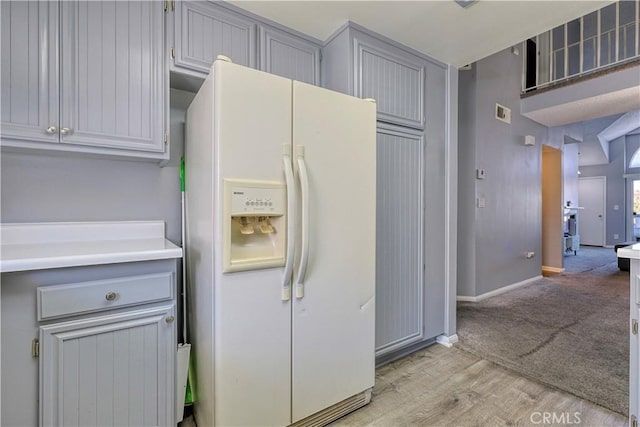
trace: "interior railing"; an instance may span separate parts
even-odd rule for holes
[[[640,0],[621,0],[527,40],[525,44],[522,84],[523,93],[555,85],[573,78],[593,73],[640,58]]]

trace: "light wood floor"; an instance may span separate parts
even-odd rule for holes
[[[627,418],[569,394],[551,389],[454,347],[449,349],[439,345],[434,345],[407,357],[378,369],[372,402],[365,407],[334,422],[333,426],[493,426],[530,426],[571,425],[603,427],[628,425]]]
[[[439,345],[434,345],[377,370],[372,403],[334,422],[331,426],[377,426],[400,427],[421,426],[428,427],[453,426],[457,427],[514,426],[534,426],[627,427],[627,418],[569,394],[551,389],[454,347],[449,349]],[[194,427],[193,417],[182,422],[180,427]],[[557,421],[552,422],[554,413]],[[545,424],[543,416],[549,421]]]

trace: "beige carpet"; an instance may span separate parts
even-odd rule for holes
[[[629,272],[619,272],[615,263],[609,263],[584,273],[568,273],[546,278],[526,286],[477,303],[458,302],[458,331],[461,349],[477,355],[552,387],[563,390],[624,415],[628,415],[628,386],[629,342],[628,338]]]

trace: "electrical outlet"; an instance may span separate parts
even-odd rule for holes
[[[477,207],[480,208],[485,208],[486,206],[486,199],[482,197],[479,197],[477,200]]]
[[[476,169],[476,178],[480,180],[484,179],[486,175],[485,170],[483,169]]]
[[[619,234],[614,234],[613,237],[614,241],[615,240],[619,239]]]
[[[616,211],[620,210],[619,209],[619,204],[618,206],[617,204],[613,206],[613,210]]]

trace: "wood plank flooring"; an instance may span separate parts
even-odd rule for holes
[[[411,426],[434,427],[544,426],[617,427],[628,427],[627,418],[569,394],[547,387],[457,348],[448,348],[438,345],[434,345],[397,361],[377,369],[372,403],[332,423],[333,427],[372,426],[399,427]],[[180,426],[191,427],[196,425],[190,416]]]
[[[573,425],[602,427],[627,426],[629,421],[625,417],[564,392],[549,388],[459,349],[435,345],[378,369],[372,402],[365,407],[334,422],[332,426],[504,426],[526,426]]]

